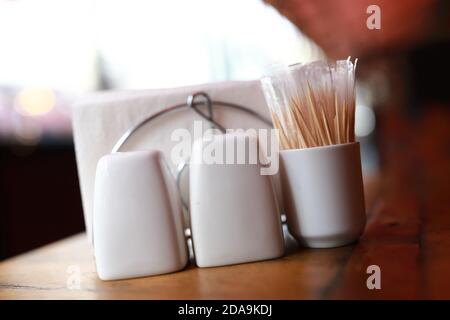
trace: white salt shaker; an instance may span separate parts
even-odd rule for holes
[[[208,267],[228,265],[275,258],[282,256],[284,252],[284,246],[280,215],[271,179],[269,175],[261,175],[261,167],[259,163],[230,164],[230,157],[227,165],[227,145],[246,143],[244,150],[248,156],[258,142],[256,135],[240,134],[224,134],[200,139],[194,142],[190,166],[190,207],[191,231],[196,262],[199,267]],[[224,164],[216,163],[211,164],[206,158],[208,154],[207,150],[225,151],[221,159],[216,156]]]
[[[184,268],[188,260],[187,248],[184,236],[182,210],[175,182],[168,169],[162,155],[159,151],[137,151],[113,153],[103,157],[98,161],[95,184],[93,230],[95,256],[98,276],[103,280],[111,280],[147,276],[173,272]]]

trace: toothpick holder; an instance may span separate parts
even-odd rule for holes
[[[366,219],[359,143],[350,143],[310,148],[285,150],[280,151],[280,169],[283,194],[283,201],[286,212],[289,232],[304,246],[314,248],[326,248],[342,246],[356,241],[363,231]]]

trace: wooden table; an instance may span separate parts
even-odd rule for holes
[[[290,245],[287,256],[276,260],[216,268],[197,268],[191,265],[186,270],[172,274],[131,280],[103,282],[97,278],[91,251],[85,235],[81,234],[0,263],[0,299],[246,299],[308,299],[323,298],[330,299],[353,298],[361,299],[430,298],[450,298],[450,197],[448,185],[450,174],[449,150],[450,128],[442,115],[432,113],[421,125],[404,123],[400,119],[383,121],[388,137],[380,137],[384,142],[382,150],[383,171],[374,179],[366,179],[365,186],[368,215],[368,224],[360,241],[355,245],[331,249],[303,249]],[[369,290],[366,285],[368,265],[378,265],[381,269],[381,290]],[[72,279],[80,271],[80,285],[78,289]],[[421,132],[420,136],[411,135],[413,131]]]

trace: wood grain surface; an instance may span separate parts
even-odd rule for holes
[[[286,256],[281,259],[214,268],[198,268],[192,263],[183,271],[165,275],[126,280],[105,282],[98,279],[96,274],[92,251],[85,234],[80,234],[0,263],[0,299],[304,299],[327,298],[334,289],[346,264],[355,248],[351,246],[329,249],[307,249],[299,248],[290,236],[286,234],[287,250]],[[81,275],[80,288],[71,288],[70,272],[78,269]],[[373,191],[375,183],[371,180],[372,185],[365,188]],[[374,198],[368,194],[368,199]],[[365,286],[365,278],[362,284]]]

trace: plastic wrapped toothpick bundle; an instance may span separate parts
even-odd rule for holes
[[[279,67],[274,70],[272,75],[262,79],[263,88],[272,116],[274,127],[279,129],[280,144],[282,149],[298,149],[354,142],[355,86],[355,71],[356,65],[350,59],[333,62],[318,61],[307,64],[298,64],[287,67]]]
[[[305,246],[314,247],[334,247],[348,244],[358,239],[365,225],[365,211],[359,143],[355,141],[354,129],[355,109],[355,72],[356,64],[349,59],[332,63],[323,61],[276,68],[271,75],[261,80],[264,93],[271,113],[274,126],[279,132],[280,150],[280,174],[282,186],[284,209],[287,217],[288,227],[292,235]]]

